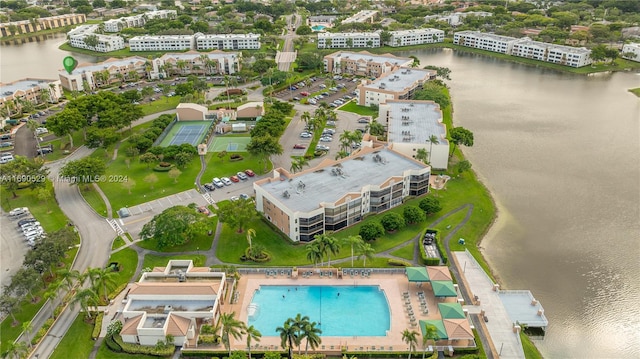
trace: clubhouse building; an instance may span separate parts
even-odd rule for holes
[[[364,147],[354,155],[338,160],[326,159],[317,166],[298,173],[293,174],[282,168],[275,169],[270,177],[254,182],[256,207],[269,221],[295,242],[309,242],[317,235],[330,231],[337,231],[359,222],[369,213],[379,213],[402,204],[404,198],[426,194],[429,189],[430,166],[390,149],[381,146],[377,147]]]

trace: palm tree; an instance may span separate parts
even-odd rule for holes
[[[424,163],[427,163],[429,154],[427,153],[426,149],[422,148],[421,148],[419,149],[418,149],[415,156],[416,160],[418,160]]]
[[[308,165],[309,163],[308,159],[306,157],[302,156],[294,157],[292,155],[292,162],[290,170],[294,173],[295,173],[303,169],[303,167]]]
[[[369,243],[364,242],[363,241],[358,248],[358,259],[363,258],[363,266],[366,267],[366,259],[372,259],[374,254],[375,254],[375,251]]]
[[[70,270],[66,268],[59,270],[56,272],[60,279],[60,282],[65,285],[68,290],[71,290],[75,284],[76,279],[80,278],[80,273],[76,270]]]
[[[306,324],[303,328],[302,334],[302,338],[306,338],[305,353],[305,357],[307,354],[310,345],[312,350],[316,349],[322,342],[320,335],[323,331],[321,329],[316,327],[317,322],[311,322]]]
[[[301,347],[300,347],[303,337],[303,331],[306,326],[310,323],[310,318],[307,316],[303,316],[299,313],[298,312],[295,318],[289,318],[292,319],[292,324],[296,329],[296,335],[298,339],[297,343],[298,347],[298,354],[302,353],[301,352]]]
[[[222,314],[220,318],[220,322],[222,326],[222,340],[225,346],[229,351],[229,357],[231,357],[230,336],[231,335],[237,340],[241,338],[242,334],[244,334],[245,324],[239,320],[235,319],[235,312],[230,313],[226,313]]]
[[[79,303],[83,311],[85,311],[87,317],[90,319],[92,318],[91,312],[88,308],[97,306],[99,299],[97,294],[93,290],[89,288],[84,288],[86,289],[82,289],[76,293],[73,300],[72,299],[72,304]]]
[[[247,231],[246,238],[248,242],[249,248],[250,251],[252,247],[252,239],[255,237],[256,233],[254,229],[249,228]]]
[[[31,132],[36,140],[36,143],[40,154],[42,154],[40,142],[37,135],[35,131],[39,126],[40,128],[40,124],[34,120],[29,119],[27,122],[27,127]]]
[[[314,267],[317,267],[317,262],[321,259],[323,255],[319,243],[314,241],[314,242],[307,244],[305,247],[307,254],[307,259],[314,264]]]
[[[347,151],[348,151],[350,147],[352,142],[353,134],[351,131],[346,130],[340,135],[339,139],[341,146],[342,150],[346,152]]]
[[[184,60],[177,60],[176,63],[176,67],[180,70],[181,74],[185,75],[184,74],[184,70],[187,66],[187,62]]]
[[[62,281],[57,281],[50,283],[46,291],[43,296],[45,300],[50,300],[53,302],[57,297],[59,293],[59,290],[62,285]],[[55,313],[55,311],[51,311],[51,317],[53,320]]]
[[[349,153],[343,150],[337,152],[335,158],[337,160],[344,158],[349,156]]]
[[[112,270],[111,268],[94,268],[89,268],[86,273],[86,275],[90,280],[92,288],[95,292],[99,294],[101,288],[104,295],[105,302],[109,301],[108,300],[108,287],[111,287],[116,284],[114,279],[116,274]]]
[[[437,136],[433,134],[432,134],[427,141],[430,143],[429,158],[429,164],[431,161],[432,148],[433,144],[439,144],[439,141]]]
[[[251,346],[252,340],[259,342],[262,335],[260,331],[256,329],[252,324],[251,326],[247,327],[246,326],[245,332],[247,336],[246,341],[248,349],[248,351],[249,359],[251,359]]]
[[[307,111],[306,111],[301,115],[301,120],[306,124],[304,125],[308,126],[310,121],[312,118],[311,114]]]
[[[359,235],[352,235],[347,237],[342,240],[344,244],[350,245],[351,249],[351,267],[355,266],[354,265],[354,247],[360,248],[359,247],[364,243],[362,237]]]
[[[292,359],[292,351],[293,345],[298,343],[297,329],[295,325],[292,324],[293,319],[289,317],[284,323],[282,327],[276,328],[276,332],[280,332],[281,344],[281,348],[288,348],[288,358]]]
[[[338,241],[335,237],[330,236],[326,234],[321,234],[323,235],[319,235],[320,242],[322,243],[323,254],[327,254],[328,260],[328,266],[331,266],[330,261],[331,263],[331,255],[337,255],[340,250],[340,245]],[[315,237],[318,239],[318,236]]]
[[[30,346],[28,347],[32,347],[30,335],[31,335],[31,331],[33,330],[33,326],[31,321],[27,321],[22,323],[22,331],[25,333],[28,345]]]
[[[29,353],[29,349],[26,343],[22,341],[18,341],[16,342],[12,341],[8,341],[6,345],[6,350],[2,353],[1,358],[18,359],[23,358]]]
[[[411,359],[411,356],[412,352],[417,344],[417,337],[419,333],[415,331],[410,331],[409,329],[405,329],[402,333],[402,340],[409,345],[409,355],[408,359]]]
[[[438,336],[437,328],[432,324],[428,324],[425,326],[425,330],[423,334],[423,338],[422,342],[423,346],[423,359],[424,359],[426,350],[426,343],[427,345],[429,339],[433,340],[434,344],[435,347],[436,343],[436,340],[439,339]]]

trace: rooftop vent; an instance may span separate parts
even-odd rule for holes
[[[288,191],[286,189],[282,194],[283,197],[286,198],[290,198],[290,195]]]

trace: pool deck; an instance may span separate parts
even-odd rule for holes
[[[441,300],[435,298],[429,284],[420,285],[409,282],[404,274],[383,274],[371,273],[368,277],[344,275],[342,279],[336,277],[336,272],[334,268],[332,277],[319,277],[319,269],[305,268],[300,268],[300,274],[309,271],[314,271],[314,276],[293,278],[286,275],[267,276],[263,273],[242,275],[237,288],[239,294],[237,302],[233,304],[225,303],[222,307],[223,312],[236,312],[236,318],[243,322],[248,322],[248,306],[251,302],[254,292],[262,285],[315,285],[340,286],[377,285],[383,290],[388,300],[390,312],[390,329],[386,336],[366,337],[322,337],[322,344],[317,350],[325,353],[338,352],[345,346],[347,350],[376,351],[408,350],[408,346],[402,341],[402,332],[406,329],[414,330],[420,333],[420,326],[411,323],[403,295],[404,291],[409,293],[409,300],[417,321],[441,318],[436,304],[446,302],[456,302],[456,298],[449,298]],[[280,345],[280,336],[263,336],[258,344],[252,346],[253,350],[277,349]],[[421,313],[418,292],[424,292],[427,302],[428,314]],[[240,340],[231,340],[232,349],[246,350],[246,344],[244,337]],[[418,349],[423,348],[419,342]]]

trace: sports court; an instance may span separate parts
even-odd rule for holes
[[[179,121],[174,123],[174,124],[160,144],[160,146],[165,147],[172,145],[179,145],[184,143],[188,143],[195,146],[202,142],[209,129],[212,125],[212,121]]]
[[[246,152],[246,146],[250,141],[250,137],[220,137],[216,136],[211,143],[208,148],[208,152],[219,152],[223,151],[230,152]]]

